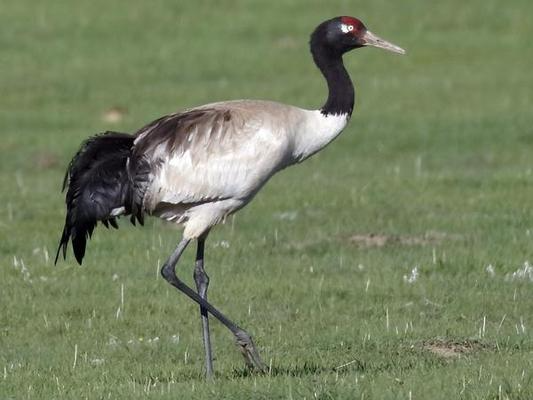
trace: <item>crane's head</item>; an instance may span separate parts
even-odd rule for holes
[[[325,46],[328,50],[341,55],[353,49],[370,46],[384,49],[399,54],[405,54],[405,50],[381,38],[369,31],[359,19],[347,16],[341,16],[326,21],[320,24],[315,30],[311,36],[311,46]]]

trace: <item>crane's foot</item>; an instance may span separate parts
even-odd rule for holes
[[[240,330],[235,334],[236,342],[244,358],[247,365],[250,369],[254,369],[262,373],[267,373],[268,369],[261,359],[257,350],[253,342],[251,337],[246,331]]]

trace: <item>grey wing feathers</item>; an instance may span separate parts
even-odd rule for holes
[[[232,119],[232,113],[228,110],[204,108],[200,109],[195,109],[181,113],[166,116],[154,121],[137,132],[136,137],[134,154],[152,156],[159,150],[168,154],[184,151],[189,145],[191,141],[204,141],[208,144],[213,133],[221,133],[223,130],[223,125]]]
[[[224,134],[228,132],[228,124],[233,124],[231,111],[224,109],[200,108],[161,117],[142,128],[137,132],[129,168],[130,175],[134,186],[132,203],[132,214],[138,217],[142,215],[146,192],[152,180],[166,160],[170,157],[178,157],[189,149],[197,150],[194,156],[198,155],[199,146],[206,151],[222,142]]]

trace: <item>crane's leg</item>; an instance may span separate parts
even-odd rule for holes
[[[168,282],[205,309],[231,331],[234,335],[247,364],[249,367],[258,369],[259,371],[266,372],[266,366],[262,361],[249,334],[230,320],[223,314],[177,277],[175,270],[176,265],[181,255],[191,240],[183,238],[161,269],[161,274]]]
[[[206,235],[198,238],[197,250],[194,273],[194,278],[199,296],[203,299],[207,301],[207,292],[209,284],[209,278],[204,268],[204,252]],[[200,305],[200,311],[202,323],[202,330],[205,354],[206,366],[206,376],[211,379],[213,375],[213,362],[210,337],[208,314],[207,309]]]

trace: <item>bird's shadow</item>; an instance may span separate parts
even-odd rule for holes
[[[233,378],[244,378],[252,376],[263,376],[276,377],[281,376],[300,377],[312,375],[317,375],[327,373],[333,373],[342,375],[357,371],[361,372],[367,369],[364,363],[358,360],[353,360],[355,361],[348,366],[335,367],[322,365],[314,363],[305,362],[301,364],[286,366],[273,366],[265,373],[261,373],[246,367],[234,369],[232,375]]]

